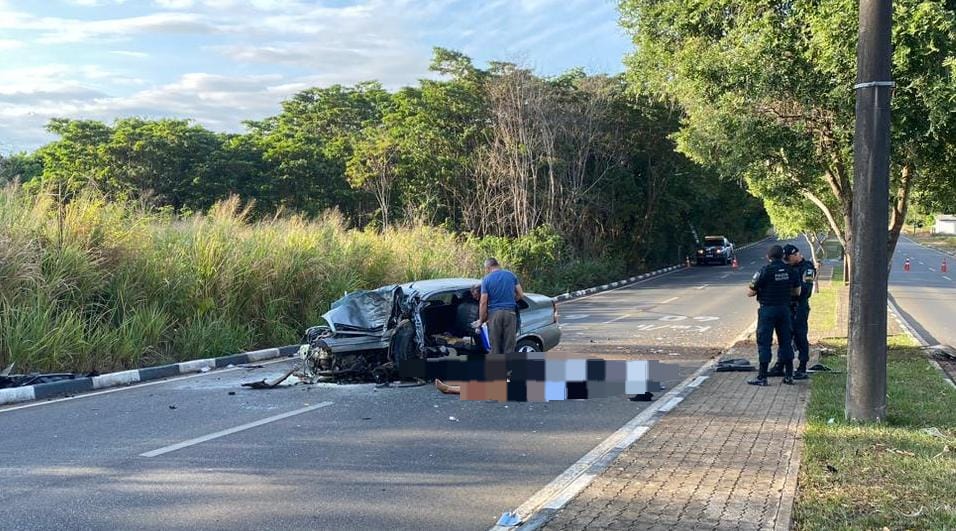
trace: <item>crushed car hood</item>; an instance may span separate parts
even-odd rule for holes
[[[403,295],[401,287],[392,285],[383,287],[372,291],[358,291],[344,296],[332,304],[332,309],[322,316],[334,331],[379,332],[385,330]]]

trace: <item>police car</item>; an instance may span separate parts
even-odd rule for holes
[[[725,236],[705,236],[703,243],[697,251],[696,260],[698,265],[702,265],[712,263],[718,263],[722,265],[727,265],[733,260],[734,254],[734,246]]]

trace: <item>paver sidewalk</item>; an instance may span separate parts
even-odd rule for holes
[[[809,382],[804,380],[793,386],[781,385],[781,378],[772,378],[770,387],[753,387],[744,382],[756,373],[711,373],[709,378],[614,461],[607,469],[545,524],[544,529],[640,529],[653,530],[676,529],[789,529],[801,451]],[[732,350],[726,357],[749,357],[744,352],[755,352],[752,345]]]

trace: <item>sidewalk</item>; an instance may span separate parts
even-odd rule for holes
[[[800,459],[809,381],[802,381],[793,386],[782,385],[779,378],[771,379],[771,387],[758,388],[744,383],[755,373],[712,373],[700,387],[626,450],[586,488],[553,516],[543,528],[556,530],[605,529],[687,530],[692,529],[789,529]],[[755,357],[753,343],[739,346],[724,357]]]

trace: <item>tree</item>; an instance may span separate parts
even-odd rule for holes
[[[42,160],[36,155],[22,152],[5,157],[0,154],[0,187],[10,183],[27,183],[40,177],[43,171],[43,167]]]
[[[396,143],[389,136],[384,127],[380,126],[369,129],[356,144],[347,166],[347,176],[351,185],[369,190],[375,198],[379,206],[383,231],[388,230],[391,201],[397,176],[398,150]]]
[[[623,25],[633,33],[636,49],[628,60],[628,76],[638,90],[661,94],[682,106],[686,114],[678,140],[681,151],[700,163],[715,166],[727,177],[745,177],[750,184],[764,181],[775,184],[753,187],[759,195],[769,190],[786,190],[790,196],[802,196],[819,209],[846,250],[852,239],[852,150],[857,3],[852,0],[825,0],[817,2],[708,0],[692,3],[676,0],[622,0]],[[892,255],[912,191],[937,186],[949,177],[941,153],[952,152],[956,119],[950,109],[956,94],[953,71],[956,66],[956,37],[952,4],[938,0],[900,0],[896,1],[894,71],[898,89],[893,99],[893,174],[894,202],[887,242]]]

